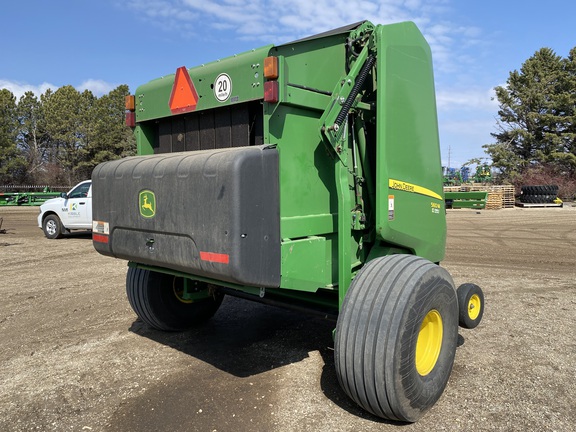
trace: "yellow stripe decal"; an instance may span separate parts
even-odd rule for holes
[[[404,191],[406,192],[419,194],[434,198],[440,200],[444,199],[440,195],[429,189],[413,184],[398,180],[393,179],[389,179],[389,188],[391,189]]]

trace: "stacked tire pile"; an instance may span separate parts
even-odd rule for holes
[[[523,203],[538,204],[553,203],[557,197],[558,191],[558,185],[534,185],[532,186],[522,186],[521,190],[520,201]]]

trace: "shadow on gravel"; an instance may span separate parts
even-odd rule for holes
[[[221,370],[238,377],[248,377],[306,359],[311,351],[324,351],[333,346],[332,333],[334,322],[310,316],[300,312],[294,312],[233,297],[226,296],[222,305],[214,317],[206,323],[189,331],[177,333],[163,332],[152,329],[139,320],[135,321],[130,328],[131,332],[178,350],[214,366]]]
[[[131,332],[170,347],[209,364],[224,372],[240,378],[251,377],[290,364],[299,362],[308,357],[310,352],[319,351],[323,361],[320,386],[325,396],[341,409],[355,416],[373,422],[400,426],[409,424],[384,420],[363,410],[344,393],[338,382],[335,370],[332,331],[335,326],[334,322],[310,316],[300,312],[294,312],[233,297],[227,296],[216,315],[208,322],[189,331],[178,333],[163,332],[152,329],[138,319],[130,327]],[[464,338],[458,334],[458,346],[464,345]]]
[[[321,376],[321,387],[323,392],[326,397],[341,409],[357,417],[376,423],[395,425],[397,426],[408,425],[409,423],[396,422],[388,420],[375,416],[359,407],[356,403],[345,394],[338,381],[336,374],[334,362],[334,352],[331,348],[330,350],[322,350],[321,353],[324,363]]]
[[[90,231],[73,231],[69,233],[65,233],[61,239],[58,240],[75,239],[83,239],[92,240],[92,232]]]
[[[325,396],[342,409],[353,415],[373,422],[398,426],[407,426],[412,423],[397,422],[383,419],[373,415],[362,409],[346,395],[340,386],[337,379],[334,362],[334,353],[332,349],[320,350],[324,363],[321,378],[321,387]],[[458,333],[458,339],[457,346],[460,347],[465,343],[465,339]]]

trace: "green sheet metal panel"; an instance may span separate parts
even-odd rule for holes
[[[327,241],[325,237],[309,237],[301,239],[283,242],[281,248],[281,266],[282,270],[281,285],[282,288],[304,291],[314,292],[320,287],[324,287],[332,282],[331,257],[331,243]]]
[[[336,220],[338,208],[335,184],[335,160],[331,158],[321,138],[319,127],[319,119],[330,102],[329,95],[340,78],[346,75],[346,61],[345,44],[348,33],[342,32],[319,38],[303,40],[273,48],[270,53],[280,59],[280,74],[278,80],[280,87],[280,104],[264,104],[266,141],[277,145],[280,157],[280,201],[282,252],[282,287],[295,290],[314,291],[321,287],[332,286],[337,280]]]
[[[418,255],[435,262],[442,260],[444,256],[446,229],[440,155],[432,62],[430,49],[417,27],[410,22],[377,27],[378,58],[377,63],[378,84],[377,105],[377,159],[376,163],[377,201],[377,235],[386,242],[408,248]]]
[[[198,96],[196,111],[219,107],[225,104],[230,104],[263,98],[263,61],[273,45],[269,45],[257,49],[203,65],[201,65],[187,70]],[[141,122],[173,115],[169,107],[169,103],[176,74],[170,74],[150,82],[137,88],[135,95],[136,99],[136,121]],[[228,97],[221,101],[216,98],[215,87],[217,78],[224,73],[229,77],[230,88]]]
[[[282,238],[299,238],[311,235],[324,235],[336,231],[335,218],[337,210],[334,181],[334,160],[330,158],[322,141],[319,131],[319,119],[330,100],[327,95],[345,72],[345,33],[333,35],[323,38],[305,40],[273,48],[270,53],[281,58],[280,75],[278,79],[281,87],[281,100],[279,104],[265,104],[265,139],[269,143],[277,144],[280,156],[280,190],[281,234]]]

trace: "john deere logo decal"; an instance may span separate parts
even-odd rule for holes
[[[141,215],[145,218],[154,218],[156,211],[156,204],[155,195],[153,191],[147,190],[142,190],[139,195],[139,210]]]

